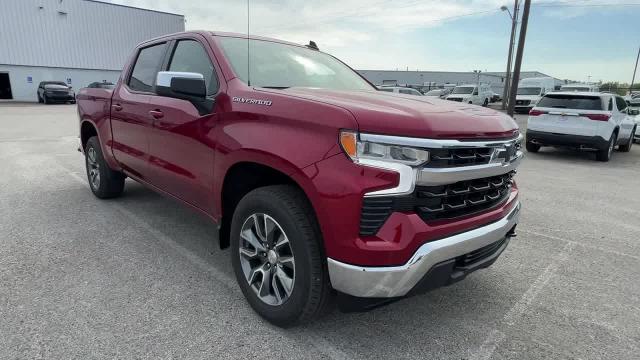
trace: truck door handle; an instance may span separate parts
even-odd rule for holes
[[[113,110],[117,111],[121,111],[123,109],[121,105],[119,104],[113,104],[112,106]]]
[[[162,111],[158,110],[152,110],[148,113],[155,119],[160,119],[164,117],[164,115]]]

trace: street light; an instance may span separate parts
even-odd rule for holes
[[[504,5],[499,8],[503,11],[507,11],[512,21],[512,25],[509,46],[507,66],[504,83],[502,102],[502,109],[504,110],[507,105],[507,100],[509,97],[509,91],[511,75],[511,67],[513,50],[515,38],[515,34],[517,26],[519,0],[514,0],[514,12],[509,11],[508,7]]]
[[[511,19],[513,19],[513,16],[507,6],[504,5],[500,7],[500,10],[503,11],[507,11]]]

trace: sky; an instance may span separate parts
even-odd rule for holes
[[[500,5],[507,5],[512,12],[514,0],[455,0],[443,1],[421,0],[249,0],[250,12],[250,33],[306,44],[310,40],[315,41],[321,50],[336,56],[356,69],[466,71],[505,71],[511,27],[511,20],[508,13],[500,10]],[[581,81],[607,81],[630,82],[640,43],[640,0],[540,0],[532,2],[523,60],[522,70],[539,71],[557,78]],[[247,33],[247,0],[110,0],[114,3],[186,15],[186,30],[209,30]]]

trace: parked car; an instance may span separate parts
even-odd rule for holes
[[[434,90],[430,90],[424,94],[424,96],[433,97],[437,97],[443,99],[448,95],[451,93],[452,89],[432,89]]]
[[[636,126],[625,101],[621,96],[611,94],[587,92],[553,92],[545,95],[529,113],[526,137],[526,149],[531,152],[538,152],[541,146],[567,146],[584,150],[595,151],[597,160],[602,161],[609,161],[616,146],[623,152],[629,152],[633,142],[633,136]]]
[[[378,88],[380,91],[397,93],[411,95],[422,96],[424,95],[420,92],[412,88],[403,87],[391,86],[382,86]]]
[[[453,90],[451,94],[446,97],[447,100],[455,101],[484,106],[488,106],[491,97],[493,93],[490,86],[487,84],[482,84],[478,85],[472,84],[467,85],[462,85],[456,86]]]
[[[491,97],[490,102],[493,103],[502,101],[502,95],[501,95],[497,93],[493,92]]]
[[[39,84],[37,91],[38,102],[46,104],[57,102],[65,102],[74,103],[76,102],[74,90],[63,81],[44,81]]]
[[[560,91],[567,92],[573,91],[574,92],[599,92],[600,90],[599,86],[594,84],[572,83],[574,84],[569,84],[563,85],[560,87]]]
[[[428,98],[384,95],[357,73],[337,59],[318,50],[277,40],[229,33],[184,32],[151,39],[137,46],[113,91],[86,87],[78,93],[79,148],[84,154],[89,188],[98,199],[113,198],[123,193],[126,176],[186,204],[218,223],[220,247],[230,247],[231,264],[240,288],[255,312],[281,327],[308,321],[321,314],[329,299],[335,296],[338,304],[380,304],[459,281],[469,273],[493,264],[515,234],[520,210],[517,187],[513,178],[524,153],[519,149],[522,138],[513,119],[497,111],[448,102],[431,102]],[[252,46],[247,70],[247,41]]]
[[[116,85],[110,82],[92,82],[86,87],[91,88],[96,88],[109,89],[113,89],[115,86]]]
[[[539,101],[543,95],[549,92],[554,91],[555,87],[555,79],[548,77],[538,77],[536,78],[527,78],[519,81],[514,108],[515,112],[520,113],[528,113],[535,105]]]

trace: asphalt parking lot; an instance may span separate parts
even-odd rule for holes
[[[346,314],[335,311],[314,324],[285,330],[267,324],[249,308],[234,280],[228,252],[218,249],[214,225],[200,215],[129,180],[123,198],[101,202],[88,191],[82,156],[76,151],[77,118],[75,105],[0,104],[0,351],[0,358],[184,358],[343,359],[380,358],[405,359],[506,359],[523,358],[638,359],[640,345],[640,144],[629,153],[615,153],[610,163],[595,162],[590,154],[545,148],[539,154],[528,154],[517,175],[523,207],[519,234],[493,267],[475,273],[460,283],[368,312]],[[526,117],[518,116],[518,122],[524,128]]]

